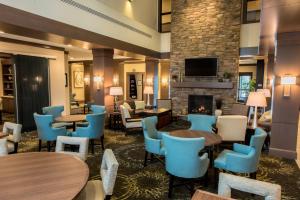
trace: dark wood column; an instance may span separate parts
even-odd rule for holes
[[[276,61],[274,67],[275,82],[274,84],[273,103],[272,126],[270,153],[271,155],[284,157],[293,159],[296,158],[296,151],[298,128],[299,115],[300,97],[300,92],[299,77],[297,79],[299,84],[291,86],[291,93],[290,97],[283,97],[283,90],[284,86],[280,84],[280,77],[288,74],[293,76],[300,76],[300,56],[299,58],[300,50],[300,34],[290,33],[282,33],[277,36],[277,52]]]
[[[93,56],[93,62],[92,73],[93,77],[91,77],[91,81],[93,81],[93,83],[91,89],[91,97],[95,104],[101,105],[105,105],[109,111],[113,106],[113,97],[109,95],[109,87],[113,85],[113,81],[114,65],[113,58],[114,50],[112,49],[94,49],[92,50]],[[103,77],[103,84],[100,85],[100,89],[97,89],[97,85],[93,78],[97,76]]]
[[[264,60],[262,59],[258,60],[257,59],[256,75],[256,89],[262,89],[264,86],[264,65],[265,67]]]

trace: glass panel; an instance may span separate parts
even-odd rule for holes
[[[251,75],[240,75],[239,78],[239,83],[238,96],[238,100],[241,101],[246,101],[247,98],[249,94],[250,88]]]
[[[171,12],[171,0],[162,0],[162,13],[164,13]]]

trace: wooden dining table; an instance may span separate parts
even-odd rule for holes
[[[213,165],[214,157],[213,155],[214,147],[222,142],[222,137],[219,135],[211,132],[196,130],[192,130],[187,129],[183,130],[179,130],[171,131],[169,134],[172,136],[186,138],[201,138],[201,137],[205,138],[205,146],[208,150],[210,161],[210,166],[212,167]]]
[[[5,200],[70,200],[75,198],[85,186],[88,180],[89,174],[89,169],[86,163],[74,156],[60,153],[48,152],[33,152],[31,153],[21,153],[0,157],[0,199]]]
[[[73,123],[73,131],[77,130],[76,129],[76,123],[78,122],[85,121],[86,119],[86,115],[81,114],[78,114],[74,115],[65,115],[55,118],[56,123],[57,122],[72,123]]]

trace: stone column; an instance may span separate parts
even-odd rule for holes
[[[93,62],[92,73],[93,77],[91,77],[91,82],[93,82],[91,89],[91,98],[94,103],[100,105],[105,105],[107,108],[107,110],[111,110],[113,107],[113,97],[109,95],[109,86],[110,88],[113,84],[113,80],[114,66],[113,58],[114,50],[112,49],[94,49],[92,50],[93,56]],[[94,77],[99,77],[103,78],[103,83],[101,84],[99,89],[97,89],[97,84],[94,80]]]

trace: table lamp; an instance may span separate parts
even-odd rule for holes
[[[146,106],[151,106],[150,103],[150,94],[153,94],[153,87],[151,86],[145,86],[144,90],[144,94],[147,94],[147,102]]]
[[[249,96],[248,97],[246,105],[251,106],[253,106],[255,109],[254,116],[253,120],[252,127],[254,130],[257,126],[257,107],[266,107],[267,105],[266,98],[264,94],[265,93],[259,92],[250,92]]]
[[[118,112],[118,110],[119,110],[117,105],[118,97],[119,96],[123,95],[123,91],[122,87],[116,86],[112,87],[110,87],[109,95],[110,94],[112,96],[114,96],[114,112]]]

